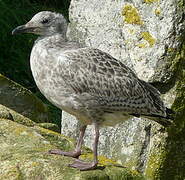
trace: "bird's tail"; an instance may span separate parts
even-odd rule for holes
[[[148,116],[144,116],[150,119],[155,121],[165,127],[168,127],[174,124],[174,123],[173,119],[174,121],[175,112],[172,110],[168,108],[166,108],[166,117],[161,116],[157,115],[151,115],[147,117]]]
[[[172,109],[166,108],[166,119],[174,120],[175,113]]]

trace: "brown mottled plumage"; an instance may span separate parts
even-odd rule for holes
[[[94,161],[91,163],[86,163],[79,160],[75,161],[71,166],[82,170],[94,169],[97,165],[97,149],[99,134],[99,127],[105,125],[111,125],[111,126],[128,119],[132,116],[140,117],[141,116],[154,117],[154,120],[164,125],[168,125],[171,121],[169,119],[171,111],[165,107],[162,101],[161,101],[159,92],[151,85],[137,78],[137,77],[130,68],[126,67],[123,63],[114,58],[110,55],[102,51],[88,47],[80,47],[77,43],[67,41],[66,36],[67,23],[61,14],[45,11],[37,14],[25,25],[17,27],[12,33],[14,34],[18,33],[27,32],[42,35],[35,43],[31,53],[30,61],[32,73],[36,83],[41,92],[45,95],[48,100],[58,107],[75,116],[81,123],[80,136],[75,150],[71,152],[64,152],[60,150],[51,150],[50,153],[56,154],[60,154],[68,156],[77,157],[81,154],[81,147],[84,134],[87,125],[94,124],[95,128],[95,141],[93,149],[94,153]]]

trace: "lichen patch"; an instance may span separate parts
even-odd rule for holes
[[[142,32],[141,35],[142,38],[148,42],[150,47],[151,47],[155,44],[156,40],[149,32]]]
[[[160,8],[156,8],[154,12],[156,16],[159,16],[161,13],[161,9]]]
[[[159,2],[159,0],[144,0],[144,2],[149,4],[150,3]]]
[[[137,45],[139,48],[146,48],[147,46],[147,44],[145,43],[141,43]]]
[[[124,6],[122,10],[122,14],[124,17],[124,21],[129,24],[133,24],[142,25],[143,23],[143,21],[142,21],[138,11],[133,5],[129,4],[128,4]]]

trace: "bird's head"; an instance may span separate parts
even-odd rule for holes
[[[66,35],[67,27],[67,23],[65,19],[62,14],[57,13],[48,11],[42,11],[31,17],[33,18],[24,25],[19,26],[15,28],[12,32],[13,36],[14,34],[25,33],[31,33],[43,36],[49,36],[54,34],[59,33],[63,34],[64,36]]]

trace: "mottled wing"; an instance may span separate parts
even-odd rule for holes
[[[96,103],[92,104],[92,107],[96,107],[104,109],[108,111],[125,111],[129,113],[136,114],[163,114],[164,108],[163,104],[159,97],[159,93],[156,89],[145,82],[139,80],[133,72],[127,67],[122,63],[108,54],[97,49],[85,48],[66,53],[67,57],[71,62],[69,70],[67,68],[63,75],[65,77],[66,75],[66,81],[73,89],[76,93],[82,95],[96,99]]]

